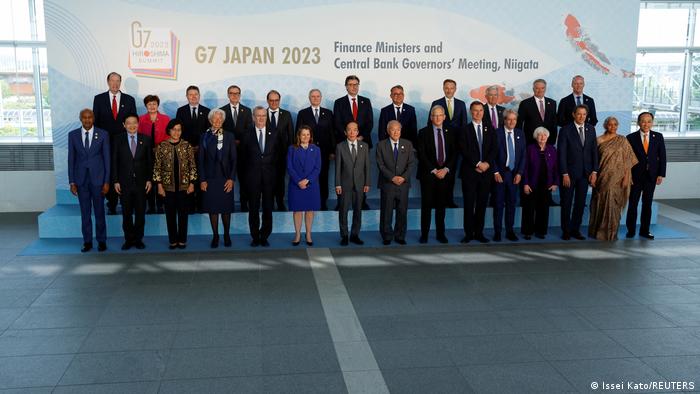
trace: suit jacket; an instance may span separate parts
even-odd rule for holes
[[[254,127],[248,131],[248,136],[240,143],[244,146],[243,153],[246,159],[245,168],[245,177],[248,182],[253,182],[247,187],[256,188],[257,184],[254,180],[262,178],[266,185],[274,185],[276,177],[276,170],[279,166],[278,162],[287,152],[287,146],[278,130],[267,130],[266,128],[264,151],[261,152],[257,136],[257,129]],[[286,165],[286,158],[283,163]]]
[[[539,153],[540,149],[538,144],[532,144],[526,147],[526,155],[525,164],[522,181],[522,185],[528,185],[533,189],[537,188],[540,168],[540,158]],[[559,176],[557,150],[553,145],[546,144],[545,149],[545,156],[547,176],[547,187],[551,187],[553,185],[559,185]]]
[[[112,148],[112,183],[119,183],[122,191],[131,191],[131,188],[144,189],[146,182],[152,180],[154,159],[153,154],[153,143],[150,137],[137,132],[136,135],[136,148],[135,155],[132,157],[130,146],[130,138],[128,133],[121,134],[115,138],[115,142]]]
[[[486,173],[489,177],[494,172],[494,168],[497,155],[497,140],[496,131],[491,128],[482,122],[482,148],[480,156],[476,127],[471,121],[466,127],[463,133],[460,133],[458,146],[463,157],[460,174],[460,178],[464,179],[466,177],[477,175],[483,175],[476,172],[475,168],[480,161],[488,163],[489,168]]]
[[[209,131],[202,135],[198,152],[198,168],[200,181],[203,182],[215,177],[216,170],[213,166],[220,162],[225,179],[235,180],[236,162],[236,155],[235,134],[224,130],[223,133],[224,138],[221,152],[218,152],[217,145],[217,137]],[[220,155],[221,161],[217,161],[217,155]]]
[[[598,154],[598,150],[595,130],[593,126],[585,124],[585,142],[582,146],[577,128],[573,122],[562,128],[557,147],[558,154],[560,175],[568,174],[573,181],[582,177],[587,177],[593,172],[599,172]]]
[[[638,131],[628,134],[627,138],[638,160],[638,164],[632,168],[632,179],[634,183],[640,183],[645,180],[651,180],[655,181],[658,176],[666,177],[666,167],[667,163],[666,156],[665,142],[662,134],[654,131],[650,131],[648,153],[644,153],[641,133],[638,129]],[[649,178],[646,178],[647,173]]]
[[[121,95],[116,121],[113,116],[112,111],[111,93],[108,91],[95,96],[93,103],[93,111],[95,116],[95,120],[94,124],[96,128],[106,130],[111,136],[126,132],[123,125],[125,117],[130,114],[137,114],[135,102],[133,97],[122,92]]]
[[[234,133],[235,139],[241,141],[247,134],[249,130],[253,125],[252,112],[250,108],[239,103],[238,108],[238,115],[235,127],[234,125],[230,102],[219,108],[224,111],[226,115],[225,121],[222,126],[224,130]]]
[[[465,102],[453,96],[453,118],[450,118],[445,97],[432,101],[431,108],[436,105],[442,106],[445,112],[446,118],[444,124],[445,128],[457,132],[467,125],[467,111]],[[428,126],[432,125],[429,118],[428,120]]]
[[[399,187],[404,188],[410,188],[410,178],[415,162],[412,143],[408,139],[400,138],[397,145],[398,151],[398,155],[396,161],[394,158],[393,148],[393,143],[390,138],[381,141],[377,144],[376,155],[376,160],[379,171],[378,182],[378,188],[382,189],[386,187],[397,187],[392,181],[393,177],[398,176],[403,177],[406,181]]]
[[[491,130],[495,130],[499,128],[503,127],[503,112],[505,109],[505,107],[496,104],[496,114],[498,125],[493,125],[491,121],[491,115],[488,104],[484,102],[484,115],[482,121],[485,125],[488,125]]]
[[[557,117],[556,102],[549,98],[545,97],[545,117],[544,122],[541,118],[538,105],[534,96],[533,96],[522,101],[519,106],[518,111],[518,122],[516,127],[522,129],[525,134],[525,137],[528,144],[536,143],[533,133],[536,128],[541,126],[546,127],[550,134],[548,140],[548,144],[555,145],[557,140]]]
[[[101,186],[110,181],[110,148],[108,135],[107,131],[94,127],[93,134],[93,138],[87,151],[84,147],[84,137],[81,127],[70,132],[68,136],[68,169],[69,183],[81,186],[88,184],[95,186]]]
[[[373,111],[370,99],[362,96],[357,96],[358,113],[357,120],[360,135],[371,150],[372,144],[371,134],[373,127]],[[346,125],[353,120],[352,107],[347,94],[335,100],[333,109],[336,133],[336,141],[340,141],[347,140],[344,133]]]
[[[401,109],[400,122],[402,126],[401,137],[408,140],[413,144],[415,144],[417,133],[417,122],[415,108],[409,104],[403,103]],[[387,124],[392,120],[396,120],[396,108],[393,103],[381,109],[378,125],[378,140],[381,141],[388,138],[387,129]]]
[[[290,112],[278,107],[276,117],[276,126],[284,142],[285,146],[284,152],[282,156],[282,162],[286,167],[286,147],[295,143],[296,133]],[[270,112],[267,110],[267,117],[266,128],[271,130],[270,115],[269,117]]]
[[[574,94],[573,93],[561,99],[557,110],[558,120],[558,126],[563,127],[573,122],[573,117],[572,115],[577,105],[575,99]],[[598,122],[594,99],[584,94],[582,104],[588,105],[588,115],[586,119],[586,123],[596,127]]]
[[[433,169],[437,169],[448,168],[448,174],[445,179],[450,177],[454,177],[454,173],[457,159],[458,152],[455,132],[447,128],[443,129],[445,152],[445,161],[442,166],[438,166],[433,124],[420,130],[418,134],[416,148],[418,156],[418,162],[417,179],[427,178],[433,176],[431,173]]]
[[[314,143],[321,149],[322,155],[321,160],[328,160],[329,155],[334,153],[336,144],[334,124],[334,116],[333,112],[326,108],[320,107],[319,112],[319,119],[317,123],[311,106],[310,106],[299,111],[297,115],[296,122],[297,127],[304,125],[311,127],[313,139]]]
[[[192,118],[191,108],[189,104],[187,104],[178,108],[176,114],[176,118],[183,122],[182,139],[186,140],[193,147],[198,147],[201,139],[201,135],[206,132],[209,127],[208,115],[211,110],[200,103],[198,106],[198,115],[196,119]]]
[[[513,163],[514,163],[512,173],[523,175],[525,164],[525,157],[526,145],[524,133],[519,129],[515,128],[513,131],[514,154]],[[507,141],[505,128],[501,127],[496,130],[497,144],[497,156],[493,166],[494,172],[500,172],[507,167]]]
[[[353,161],[350,148],[346,138],[336,145],[335,160],[335,187],[341,186],[344,191],[354,190],[358,192],[362,192],[364,186],[370,186],[370,172],[369,145],[362,141],[356,140],[357,146],[357,158]]]

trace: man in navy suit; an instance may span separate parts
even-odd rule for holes
[[[121,196],[123,227],[125,241],[121,250],[128,250],[133,246],[139,249],[145,248],[143,241],[145,222],[146,196],[152,188],[153,160],[153,143],[150,137],[138,132],[139,118],[135,113],[126,117],[124,125],[127,132],[116,138],[112,151],[112,179],[116,193]]]
[[[252,239],[251,246],[256,247],[260,245],[265,247],[269,246],[268,238],[272,231],[272,215],[278,163],[287,151],[286,141],[282,137],[279,130],[271,130],[267,128],[268,117],[267,110],[261,106],[256,106],[253,111],[254,127],[249,131],[248,135],[243,142],[245,155],[247,159],[245,176],[248,183],[250,194],[248,221]],[[260,217],[261,199],[262,201],[262,226],[260,222]]]
[[[467,123],[467,112],[465,102],[455,97],[457,89],[457,85],[455,81],[451,79],[445,79],[443,82],[443,91],[445,96],[432,102],[431,107],[440,106],[444,109],[446,118],[444,122],[444,127],[454,133],[454,142],[458,141],[458,137],[462,132]],[[457,206],[454,202],[454,183],[457,176],[447,177],[448,182],[447,187],[447,208],[456,208]],[[427,125],[431,125],[430,119]]]
[[[558,118],[558,126],[563,127],[574,121],[571,115],[577,105],[585,104],[588,108],[588,115],[585,122],[595,127],[598,122],[594,99],[582,93],[585,85],[584,79],[580,74],[573,77],[571,85],[573,93],[561,99],[557,110]]]
[[[297,127],[304,125],[310,127],[314,143],[321,149],[321,170],[319,176],[319,182],[321,198],[321,210],[327,210],[327,201],[329,193],[328,185],[329,167],[330,160],[334,160],[335,145],[334,116],[332,111],[326,108],[321,107],[322,95],[320,89],[311,89],[309,93],[310,106],[299,111],[297,115],[296,122]]]
[[[543,79],[538,79],[533,82],[533,96],[522,101],[519,106],[518,111],[518,123],[517,127],[523,130],[528,145],[535,143],[533,135],[535,129],[541,126],[546,128],[550,133],[548,140],[548,144],[555,145],[557,140],[557,114],[556,103],[552,98],[545,97],[546,87],[547,82]]]
[[[82,223],[83,246],[80,252],[86,252],[92,249],[92,222],[91,218],[93,208],[95,213],[95,225],[99,251],[106,251],[106,226],[104,202],[104,195],[109,191],[110,167],[110,154],[109,135],[107,131],[94,127],[94,112],[89,109],[83,109],[80,114],[82,127],[71,131],[68,136],[68,172],[71,194],[78,196],[80,206]]]
[[[345,80],[345,87],[348,94],[335,100],[333,110],[335,123],[336,141],[341,141],[346,139],[345,134],[346,125],[352,121],[358,123],[359,133],[358,140],[365,142],[371,150],[372,142],[371,134],[373,127],[373,111],[370,99],[362,96],[358,96],[360,81],[356,75],[348,75]]]
[[[290,111],[280,108],[281,94],[275,90],[270,90],[266,97],[268,105],[268,117],[266,126],[268,130],[278,131],[284,142],[285,148],[281,153],[280,159],[277,163],[278,167],[276,175],[275,198],[278,211],[287,211],[286,207],[284,203],[286,183],[285,181],[286,171],[286,148],[290,145],[294,144],[296,136],[293,122]]]
[[[562,178],[560,193],[561,199],[561,217],[562,239],[568,240],[572,237],[581,240],[585,239],[580,230],[589,185],[595,188],[599,166],[596,136],[594,127],[585,123],[587,116],[587,107],[584,104],[577,106],[573,114],[574,122],[562,128],[558,141],[557,151],[559,158],[559,168]]]
[[[226,91],[230,102],[220,108],[225,112],[225,120],[223,124],[223,129],[234,133],[235,138],[237,159],[236,169],[239,181],[239,191],[241,212],[248,212],[248,193],[247,186],[243,180],[245,171],[245,164],[246,160],[242,155],[243,151],[242,142],[250,130],[253,126],[253,122],[251,109],[240,103],[241,95],[241,89],[236,85],[230,85]]]
[[[381,141],[388,138],[387,125],[392,120],[398,120],[401,124],[401,138],[409,140],[414,145],[416,141],[417,133],[417,122],[415,108],[408,104],[404,103],[404,88],[400,85],[395,85],[390,91],[391,104],[381,109],[378,127],[378,139]]]
[[[474,238],[482,243],[490,242],[483,234],[486,207],[493,180],[493,169],[497,154],[497,138],[494,130],[490,129],[483,121],[484,113],[484,105],[478,101],[473,101],[470,105],[472,120],[460,135],[458,144],[462,157],[462,163],[460,173],[460,177],[462,181],[462,193],[464,197],[463,224],[465,234],[461,242],[466,244]]]
[[[664,139],[662,134],[651,130],[654,117],[651,112],[642,112],[638,117],[639,130],[629,134],[627,138],[639,162],[632,169],[632,182],[626,220],[627,231],[626,238],[635,237],[638,205],[641,196],[642,206],[639,235],[650,240],[654,240],[654,235],[650,232],[651,208],[655,187],[661,184],[666,175],[666,153]]]
[[[186,88],[186,96],[188,103],[178,108],[176,114],[176,119],[182,121],[182,139],[186,140],[192,148],[196,158],[201,137],[209,127],[208,116],[210,109],[200,103],[200,91],[197,86],[191,85]],[[198,183],[195,186],[195,190],[191,198],[189,206],[190,213],[198,212],[202,212],[202,193]]]
[[[514,225],[515,211],[519,185],[524,171],[525,163],[525,137],[523,131],[516,128],[517,120],[517,112],[508,108],[504,113],[503,126],[496,130],[497,142],[497,157],[494,163],[494,185],[493,189],[495,204],[493,212],[494,228],[494,241],[500,241],[505,209],[505,216],[506,238],[511,241],[519,240],[513,229]]]
[[[95,96],[93,103],[94,123],[95,127],[105,130],[109,133],[110,141],[110,146],[112,146],[117,135],[124,133],[123,125],[125,117],[129,114],[136,114],[136,107],[134,97],[120,91],[121,82],[122,80],[121,75],[115,72],[110,72],[107,77],[109,90]],[[118,201],[118,196],[111,187],[106,196],[107,200],[108,213],[111,215],[116,214],[116,209]]]
[[[487,87],[485,94],[486,98],[486,102],[484,105],[484,112],[483,123],[492,130],[497,130],[503,126],[504,114],[505,107],[498,105],[499,91],[499,87],[495,85]]]

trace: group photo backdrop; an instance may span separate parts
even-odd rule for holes
[[[443,96],[442,81],[448,77],[457,81],[457,97],[467,102],[483,100],[486,86],[502,86],[499,104],[516,110],[520,101],[532,95],[532,81],[540,77],[548,81],[546,96],[558,100],[571,93],[571,78],[580,73],[586,80],[585,93],[595,99],[600,122],[595,130],[602,134],[602,120],[612,114],[619,119],[622,134],[630,129],[639,6],[638,0],[607,1],[603,0],[552,2],[512,0],[495,2],[467,1],[432,2],[427,0],[362,2],[340,1],[268,2],[254,0],[233,5],[225,0],[200,0],[194,7],[191,2],[156,0],[65,1],[45,0],[45,9],[57,200],[59,204],[69,195],[67,173],[67,133],[80,126],[79,111],[92,106],[93,96],[107,90],[106,75],[113,70],[122,75],[122,91],[135,97],[139,114],[146,113],[142,99],[151,93],[160,96],[162,112],[173,118],[178,107],[186,103],[185,90],[190,84],[199,86],[203,105],[213,109],[227,103],[226,87],[234,83],[242,88],[242,103],[248,106],[265,105],[265,94],[273,88],[281,93],[281,106],[293,114],[308,106],[308,90],[318,87],[323,93],[322,106],[331,109],[335,99],[346,94],[343,78],[353,73],[361,79],[360,94],[372,100],[375,122],[373,141],[380,109],[390,103],[389,89],[399,83],[405,88],[405,102],[416,107],[419,127],[426,124],[430,103]]]

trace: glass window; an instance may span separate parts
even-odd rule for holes
[[[642,111],[650,111],[655,113],[654,129],[661,132],[678,134],[680,122],[681,108],[681,99],[684,59],[684,53],[653,53],[645,54],[637,53],[634,98],[634,118],[632,124],[632,130],[636,130],[636,115]]]
[[[2,112],[2,119],[0,119],[0,137],[38,137],[36,102],[34,92],[34,79],[32,53],[32,48],[0,47],[0,112]]]
[[[3,0],[0,15],[0,40],[32,40],[30,18],[30,13],[29,0]]]

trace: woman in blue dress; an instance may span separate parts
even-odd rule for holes
[[[313,142],[312,132],[309,126],[301,125],[297,131],[294,145],[289,147],[287,158],[287,170],[289,175],[288,196],[289,209],[293,212],[293,216],[295,228],[295,237],[292,243],[296,247],[301,241],[301,231],[302,219],[304,217],[306,233],[306,245],[313,246],[311,235],[312,224],[315,211],[320,209],[320,189],[318,180],[321,167],[321,151]]]

